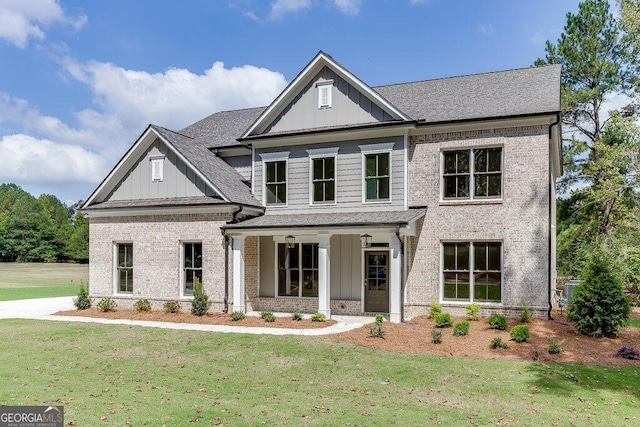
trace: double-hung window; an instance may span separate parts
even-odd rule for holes
[[[502,302],[502,244],[498,242],[453,242],[442,244],[443,264],[442,269],[443,297],[443,301],[488,302]]]
[[[133,243],[119,243],[116,245],[117,259],[116,270],[117,279],[118,293],[133,293]]]
[[[196,279],[201,285],[202,281],[202,243],[183,243],[182,265],[183,273],[182,271],[183,283],[183,295],[188,296],[192,296],[194,293]]]
[[[497,147],[487,148],[447,151],[443,151],[442,200],[477,199],[498,199],[502,197],[502,147]]]
[[[278,243],[277,247],[278,259],[278,296],[303,297],[318,297],[318,249],[319,247],[317,243],[296,243],[293,248],[288,248],[286,243]]]
[[[392,169],[391,165],[394,143],[376,143],[378,144],[360,145],[363,158],[363,202],[391,202],[391,179]]]
[[[289,152],[276,152],[274,153],[266,153],[260,154],[263,161],[263,171],[264,195],[263,200],[266,205],[271,206],[285,206],[287,203],[287,184],[288,174],[287,167]]]
[[[311,205],[331,204],[335,204],[336,200],[337,178],[337,159],[338,147],[327,147],[329,148],[311,149],[307,150],[310,160],[310,182],[309,197]]]

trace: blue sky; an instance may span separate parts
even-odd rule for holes
[[[0,0],[0,183],[14,182],[35,195],[52,193],[68,204],[86,198],[150,122],[176,130],[217,111],[267,105],[319,50],[323,50],[371,86],[531,66],[535,59],[544,55],[545,40],[555,41],[563,29],[567,12],[577,12],[578,0],[149,0]]]

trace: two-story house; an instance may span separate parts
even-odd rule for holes
[[[90,295],[95,298],[112,297],[125,307],[144,297],[159,307],[165,300],[178,300],[186,306],[192,297],[195,277],[200,279],[216,310],[242,311],[263,310],[332,314],[385,313],[393,322],[425,313],[430,303],[439,302],[451,313],[463,313],[467,304],[478,303],[485,313],[517,314],[525,302],[539,317],[547,313],[555,280],[555,178],[562,174],[560,134],[560,67],[555,65],[373,87],[369,86],[328,55],[320,51],[268,107],[215,113],[177,132],[151,124],[82,206],[90,221]]]

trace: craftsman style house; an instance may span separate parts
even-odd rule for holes
[[[478,303],[486,314],[494,312],[515,315],[525,302],[538,316],[546,315],[555,281],[555,178],[562,174],[560,135],[560,67],[556,65],[372,87],[321,51],[268,107],[215,113],[177,132],[151,124],[82,206],[90,221],[90,295],[95,298],[112,297],[124,308],[145,297],[158,307],[166,300],[178,300],[187,308],[197,277],[213,302],[212,310],[245,311],[274,311],[334,314],[383,313],[395,322],[424,313],[430,304],[438,301],[451,313],[461,313],[470,303]]]

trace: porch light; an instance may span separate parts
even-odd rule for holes
[[[293,235],[289,235],[285,237],[286,243],[286,247],[289,249],[293,249],[295,246],[295,238]]]
[[[371,242],[372,236],[367,234],[364,234],[360,236],[360,237],[362,244],[362,248],[367,248],[371,247]]]

